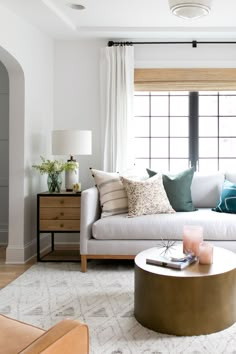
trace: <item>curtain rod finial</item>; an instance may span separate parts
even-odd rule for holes
[[[108,41],[108,47],[112,47],[114,45],[114,41]]]

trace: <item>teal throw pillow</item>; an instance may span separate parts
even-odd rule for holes
[[[233,183],[227,180],[225,180],[223,185],[221,195],[218,203],[216,207],[217,208],[211,209],[214,211],[228,213],[236,213],[236,184]]]
[[[162,175],[163,179],[163,184],[168,197],[169,201],[171,205],[175,211],[184,211],[188,212],[196,210],[193,205],[192,201],[191,190],[191,186],[194,173],[194,169],[193,167],[186,170],[175,175],[171,175],[164,174]],[[147,169],[149,176],[150,177],[154,176],[157,172]]]

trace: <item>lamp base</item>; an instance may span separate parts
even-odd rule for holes
[[[79,179],[79,168],[75,169],[77,170],[71,171],[65,171],[65,187],[66,191],[73,191],[73,185],[77,183],[78,183]]]

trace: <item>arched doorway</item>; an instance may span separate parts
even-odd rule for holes
[[[1,250],[0,254],[1,262],[5,261],[5,249],[8,244],[8,221],[9,199],[8,197],[9,193],[9,79],[7,70],[0,60],[0,167],[1,165],[0,172],[0,242]]]
[[[7,70],[9,78],[9,194],[8,227],[8,243],[6,255],[6,263],[22,263],[24,260],[24,183],[24,131],[24,74],[21,66],[15,58],[8,52],[4,48],[0,47],[0,61],[3,63]]]

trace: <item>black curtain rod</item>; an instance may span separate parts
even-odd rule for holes
[[[180,44],[191,44],[193,48],[196,48],[198,44],[236,44],[236,41],[198,41],[194,40],[192,41],[180,41],[173,42],[175,41],[169,42],[164,41],[162,42],[134,42],[130,41],[122,42],[109,41],[108,43],[108,47],[124,45],[130,45],[130,46],[134,45],[145,44],[143,45],[150,44],[168,45],[175,44],[173,45]]]

